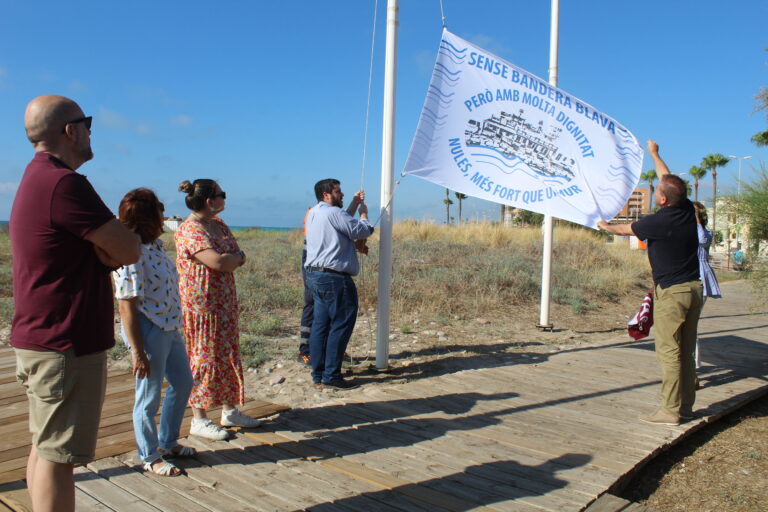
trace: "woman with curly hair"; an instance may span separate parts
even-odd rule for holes
[[[136,378],[136,394],[133,416],[134,431],[139,455],[145,470],[163,476],[178,476],[182,471],[177,467],[163,457],[195,456],[196,452],[194,448],[177,444],[181,424],[192,385],[192,377],[183,339],[180,333],[182,322],[177,273],[174,264],[167,256],[159,238],[163,231],[163,207],[152,190],[139,188],[126,193],[119,206],[119,221],[142,237],[141,256],[137,263],[121,267],[114,274],[123,335],[131,349],[132,371]],[[164,377],[168,382],[160,423],[159,436],[155,418],[160,402]]]

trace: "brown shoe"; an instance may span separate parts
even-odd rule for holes
[[[692,411],[684,411],[680,410],[679,417],[681,421],[686,422],[684,421],[689,421],[695,418],[696,418],[696,414]]]
[[[641,416],[639,419],[644,422],[651,424],[660,425],[665,425],[678,426],[680,423],[680,419],[678,415],[669,413],[661,409],[660,409],[649,415],[645,416]]]

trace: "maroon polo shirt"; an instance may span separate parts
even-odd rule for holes
[[[9,224],[12,256],[14,311],[11,335],[11,346],[24,349],[63,351],[71,347],[78,356],[110,349],[114,344],[114,313],[109,269],[98,260],[92,244],[84,239],[86,235],[115,217],[99,197],[85,176],[78,174],[58,159],[40,151],[27,166],[14,200]]]

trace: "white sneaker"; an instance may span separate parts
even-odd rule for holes
[[[193,435],[211,440],[226,440],[229,436],[229,432],[217,426],[208,418],[202,419],[193,419],[191,425],[190,434]]]
[[[221,425],[228,427],[233,427],[254,428],[260,426],[261,422],[258,420],[243,413],[236,408],[234,408],[228,411],[222,409],[221,421]]]

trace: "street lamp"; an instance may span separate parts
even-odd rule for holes
[[[733,155],[729,155],[729,158],[737,159],[739,163],[738,168],[738,177],[737,192],[737,196],[740,200],[741,192],[741,170],[742,160],[750,159],[753,156],[744,156],[740,157]],[[737,222],[736,238],[737,244],[737,248],[739,248],[740,243],[741,219],[737,219],[738,223]]]
[[[752,156],[744,156],[740,157],[733,155],[729,155],[729,158],[736,159],[737,159],[739,163],[738,168],[738,175],[737,194],[740,199],[741,187],[741,170],[742,160],[744,160],[752,158]]]

